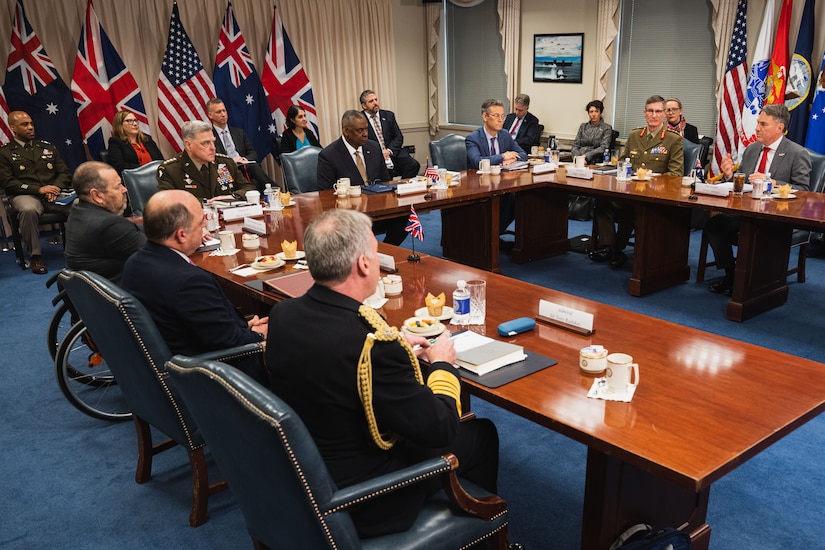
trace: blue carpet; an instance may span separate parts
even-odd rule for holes
[[[72,408],[59,392],[45,344],[45,332],[51,313],[52,291],[45,288],[45,278],[19,269],[11,252],[0,253],[0,277],[4,294],[0,344],[7,357],[2,363],[8,374],[0,388],[2,403],[0,438],[0,547],[5,549],[60,548],[118,549],[159,548],[234,548],[250,546],[242,515],[229,492],[211,498],[208,523],[196,529],[187,526],[191,484],[185,452],[177,448],[155,458],[152,481],[140,486],[133,481],[136,453],[134,426],[130,423],[112,424],[91,419]],[[629,297],[625,291],[630,267],[617,271],[591,263],[583,254],[572,253],[526,265],[514,265],[505,254],[500,258],[504,274],[551,288],[820,361],[825,360],[820,340],[825,323],[819,306],[825,283],[825,262],[810,258],[806,284],[791,283],[789,304],[742,324],[724,320],[725,299],[692,282],[643,298]],[[712,525],[711,549],[822,548],[820,527],[825,477],[818,458],[825,445],[825,427],[820,416],[732,472],[712,487],[708,522]],[[577,549],[580,539],[586,447],[475,398],[472,409],[497,423],[501,440],[500,491],[511,509],[511,538],[525,544],[528,549]],[[439,256],[440,218],[438,212],[421,214],[426,239],[415,250]],[[52,273],[64,265],[61,247],[44,244],[44,259]],[[571,236],[589,232],[590,223],[570,222]],[[699,233],[692,234],[691,265],[696,266]],[[219,473],[213,464],[210,471],[217,480]]]

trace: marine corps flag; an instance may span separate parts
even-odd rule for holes
[[[792,0],[783,0],[773,51],[771,58],[767,83],[767,93],[766,104],[777,104],[784,103],[787,72],[789,61],[788,47],[790,18],[792,9]]]

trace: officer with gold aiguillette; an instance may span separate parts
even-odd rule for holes
[[[8,124],[13,134],[13,139],[0,149],[0,180],[18,216],[19,228],[24,246],[31,254],[30,268],[34,274],[47,274],[47,269],[42,260],[39,236],[39,216],[44,212],[57,212],[68,213],[70,206],[55,203],[62,190],[70,187],[72,174],[69,169],[62,160],[55,146],[45,141],[34,139],[35,129],[31,117],[23,111],[12,111],[8,117]]]
[[[247,191],[256,190],[256,186],[249,182],[232,159],[224,155],[216,154],[214,133],[210,124],[203,121],[190,121],[183,124],[181,134],[184,144],[184,152],[166,161],[157,169],[158,190],[179,189],[189,191],[201,201],[227,200],[244,199]]]

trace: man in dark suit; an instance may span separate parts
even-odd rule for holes
[[[146,203],[143,218],[145,232],[148,242],[128,259],[123,270],[122,287],[136,297],[148,310],[172,353],[191,355],[262,341],[267,337],[268,318],[260,319],[256,316],[247,322],[229,301],[212,275],[191,263],[189,258],[201,244],[206,222],[201,204],[195,196],[183,190],[169,190],[156,193]],[[257,357],[240,361],[234,364],[266,385],[267,378],[262,371]]]
[[[216,152],[230,157],[246,175],[249,180],[254,183],[258,190],[263,193],[266,184],[270,183],[274,189],[277,185],[273,179],[267,176],[258,162],[258,155],[246,133],[242,128],[228,127],[228,114],[224,102],[218,98],[211,98],[206,105],[207,115],[213,126],[212,130],[215,138]]]
[[[388,181],[390,177],[380,146],[377,142],[368,140],[368,122],[363,113],[353,110],[347,110],[342,117],[342,137],[332,142],[319,153],[317,168],[317,180],[318,190],[332,189],[333,185],[340,178],[349,178],[350,184],[355,186],[380,181]],[[373,229],[378,233],[385,233],[384,243],[400,245],[408,235],[405,230],[406,218],[402,217],[378,222]]]
[[[39,215],[44,212],[68,212],[70,206],[55,203],[62,190],[70,186],[71,180],[71,172],[62,160],[55,146],[45,141],[34,139],[35,131],[34,123],[29,115],[22,111],[12,111],[8,117],[8,124],[13,134],[13,139],[0,149],[0,182],[18,214],[19,227],[23,243],[31,255],[30,266],[32,272],[36,274],[44,274],[48,271],[42,260],[39,233]]]
[[[117,282],[120,278],[126,260],[146,243],[146,237],[138,225],[123,216],[127,203],[126,190],[116,170],[110,165],[100,162],[84,162],[76,169],[73,179],[73,186],[78,197],[70,212],[66,225],[65,259],[67,267],[74,270],[89,270]]]
[[[399,175],[403,178],[411,178],[417,176],[420,169],[420,163],[410,156],[409,151],[403,147],[403,135],[397,123],[395,115],[392,111],[381,110],[376,94],[371,90],[366,90],[360,94],[360,101],[364,115],[368,120],[368,139],[380,143],[388,169],[394,175]]]
[[[362,302],[374,293],[381,274],[376,241],[371,232],[369,217],[349,209],[332,209],[315,218],[307,228],[304,241],[307,262],[315,284],[304,296],[278,303],[271,311],[267,343],[267,363],[272,387],[293,407],[311,434],[336,484],[342,488],[447,452],[455,453],[459,460],[458,474],[492,492],[496,492],[498,461],[498,435],[494,424],[485,418],[461,422],[460,374],[453,364],[456,355],[448,330],[431,344],[424,337],[407,335],[388,325],[378,312]],[[439,489],[437,479],[431,484],[417,484],[388,494],[350,510],[360,536],[372,536],[409,529],[428,496]],[[417,354],[425,357],[429,365],[419,365]]]
[[[527,154],[521,147],[503,127],[505,117],[503,103],[496,99],[486,99],[481,106],[483,126],[475,130],[465,138],[465,144],[469,166],[473,168],[479,167],[479,162],[483,159],[489,159],[491,165],[508,165],[514,162],[527,160]],[[514,194],[510,193],[501,196],[500,201],[500,219],[499,234],[503,233],[515,218],[515,201]]]
[[[514,101],[514,112],[509,114],[504,122],[503,127],[516,141],[524,151],[530,151],[533,145],[538,145],[539,136],[539,121],[537,117],[529,112],[530,98],[528,94],[519,94]]]
[[[743,153],[741,164],[737,171],[745,173],[750,182],[771,178],[773,186],[789,184],[795,189],[808,190],[810,185],[811,161],[810,156],[805,148],[784,137],[784,133],[790,118],[789,112],[785,104],[770,104],[764,106],[757,120],[756,141],[748,146]],[[711,292],[731,295],[734,281],[735,263],[732,248],[738,241],[739,217],[725,214],[719,214],[710,218],[704,228],[704,235],[713,250],[717,269],[724,269],[725,275],[722,281],[709,286]],[[733,179],[734,163],[730,154],[721,161],[720,166],[726,181]]]

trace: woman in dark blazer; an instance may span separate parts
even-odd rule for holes
[[[112,134],[108,143],[108,162],[116,169],[119,174],[125,169],[131,169],[136,168],[154,160],[163,160],[164,158],[158,147],[149,135],[143,133],[140,129],[138,120],[134,113],[127,111],[120,111],[114,116]]]
[[[305,111],[297,105],[293,105],[288,109],[287,116],[287,128],[283,133],[281,140],[280,149],[281,153],[288,153],[293,152],[305,146],[310,146],[321,147],[320,142],[309,128]]]

